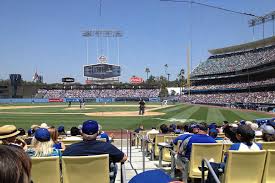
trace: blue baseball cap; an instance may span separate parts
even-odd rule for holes
[[[92,120],[88,120],[84,122],[82,126],[82,131],[83,133],[88,135],[92,135],[98,132],[99,128],[99,126],[97,122],[97,121]]]
[[[35,133],[35,137],[38,141],[43,142],[49,141],[50,139],[50,134],[48,130],[49,129],[44,128],[40,128],[36,130]]]
[[[59,126],[58,128],[58,132],[64,132],[64,128],[65,130],[64,126]]]

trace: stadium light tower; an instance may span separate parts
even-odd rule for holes
[[[94,37],[101,38],[107,38],[107,45],[109,45],[108,40],[109,42],[109,38],[116,38],[117,44],[117,61],[119,66],[119,38],[122,37],[123,37],[123,35],[122,31],[116,30],[101,30],[93,29],[95,30],[90,30],[82,31],[82,36],[86,38],[86,48],[87,58],[86,56],[87,62],[87,66],[88,64],[88,38]],[[99,49],[98,46],[100,45],[97,45],[97,50]]]
[[[258,25],[262,24],[263,25],[262,30],[263,28],[263,40],[265,36],[264,32],[265,30],[265,23],[271,21],[273,21],[273,37],[274,35],[274,27],[275,15],[275,11],[273,11],[263,16],[257,17],[250,20],[248,22],[249,27],[252,27],[253,29],[253,41],[254,39],[254,28],[257,24]]]

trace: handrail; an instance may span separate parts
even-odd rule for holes
[[[120,175],[121,177],[120,176],[121,183],[126,183],[126,173],[125,166],[124,162],[121,162],[120,165],[121,169],[120,167]]]
[[[176,153],[173,149],[169,149],[171,156],[171,177],[174,178],[175,178],[176,163],[176,161],[175,157],[177,153],[177,151]]]
[[[201,163],[202,167],[202,178],[201,182],[204,183],[205,183],[205,169],[204,165],[206,164],[206,167],[207,165],[209,171],[208,172],[209,174],[210,172],[213,177],[216,183],[220,183],[220,181],[213,169],[212,166],[211,166],[209,161],[205,158],[202,159],[202,165]]]

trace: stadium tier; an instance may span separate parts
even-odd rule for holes
[[[275,79],[274,75],[275,67],[275,37],[271,37],[266,39],[262,40],[234,46],[212,50],[208,51],[212,54],[205,62],[200,63],[193,71],[191,75],[192,86],[184,90],[185,95],[180,97],[181,101],[185,102],[205,104],[224,105],[232,105],[239,103],[243,106],[249,106],[253,105],[253,109],[261,108],[263,104],[267,107],[274,106],[275,102]],[[187,96],[188,92],[192,95]],[[252,107],[244,107],[248,109]]]
[[[40,89],[36,95],[37,98],[108,98],[129,97],[148,97],[146,98],[153,97],[158,97],[159,95],[160,90],[158,89],[103,89],[83,90],[79,90],[75,89],[71,90],[46,90]]]

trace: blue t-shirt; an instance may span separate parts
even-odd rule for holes
[[[185,157],[189,159],[190,159],[192,147],[193,142],[194,143],[216,143],[216,141],[211,137],[207,135],[203,134],[194,134],[189,140],[189,142],[187,144],[185,153]]]
[[[188,133],[186,134],[184,134],[177,137],[173,140],[173,144],[177,145],[177,144],[179,140],[183,141],[189,137],[193,135],[194,134]]]
[[[105,142],[98,141],[94,140],[89,140],[91,141],[83,141],[73,144],[66,148],[63,154],[63,156],[88,156],[92,155],[109,154],[109,158],[111,162],[119,162],[123,159],[124,155],[125,154],[113,145],[109,143]]]
[[[52,146],[56,149],[62,149],[62,146],[60,142],[57,143]]]

